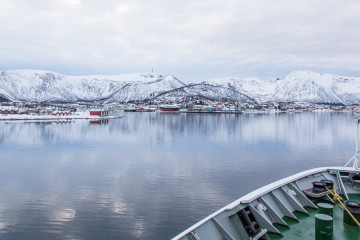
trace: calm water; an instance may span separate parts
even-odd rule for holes
[[[98,124],[85,120],[66,122],[0,122],[0,239],[169,239],[207,215],[247,193],[270,182],[309,168],[333,165],[344,165],[355,153],[356,126],[350,113],[315,113],[226,115],[147,113],[122,113],[125,117]]]

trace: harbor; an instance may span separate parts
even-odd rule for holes
[[[154,112],[140,113],[119,111],[123,117],[99,122],[94,120],[80,119],[58,123],[54,121],[0,121],[1,159],[0,179],[2,183],[0,190],[0,239],[8,239],[15,235],[25,237],[31,235],[38,239],[51,238],[64,239],[71,235],[74,239],[128,239],[163,240],[170,239],[226,205],[255,190],[268,184],[312,168],[322,167],[325,163],[330,166],[343,165],[354,155],[356,134],[353,112],[304,112],[284,114],[191,114]],[[294,220],[289,220],[288,226],[295,228]],[[307,208],[309,214],[317,212]]]

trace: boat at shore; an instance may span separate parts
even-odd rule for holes
[[[359,137],[359,123],[358,125],[357,146],[355,155],[343,166],[316,168],[301,172],[262,187],[236,200],[200,221],[173,238],[173,240],[221,240],[225,239],[232,240],[277,239],[346,239],[351,240],[360,239],[360,178],[358,141]]]
[[[137,112],[137,110],[135,109],[124,109],[124,112]]]
[[[178,112],[180,111],[180,107],[176,105],[161,105],[163,106],[159,106],[159,110],[162,112]]]
[[[144,107],[139,107],[141,108],[136,108],[136,112],[152,112],[156,111],[156,108]]]
[[[123,110],[125,111],[123,112],[137,112],[135,105],[131,105],[129,106]]]

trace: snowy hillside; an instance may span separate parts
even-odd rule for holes
[[[360,104],[360,78],[333,75],[331,74],[325,74],[308,71],[297,71],[291,73],[283,79],[269,79],[263,80],[255,78],[245,79],[235,79],[231,78],[225,79],[216,79],[208,82],[216,86],[227,87],[244,94],[260,102],[305,102],[318,103],[341,104],[349,105],[350,104]]]
[[[360,78],[340,76],[306,71],[299,71],[291,73],[283,79],[269,79],[263,80],[256,78],[239,79],[225,78],[212,80],[205,82],[187,85],[170,75],[162,75],[150,73],[142,73],[115,75],[69,76],[47,71],[25,70],[17,70],[15,71],[4,71],[0,73],[0,100],[4,98],[13,101],[48,102],[124,102],[153,99],[157,98],[170,99],[181,97],[200,97],[213,100],[226,100],[246,102],[250,101],[267,102],[271,101],[280,102],[302,102],[348,104],[360,103]]]
[[[235,79],[231,78],[230,79],[224,78],[219,78],[221,79],[216,79],[209,81],[209,83],[216,86],[220,86],[229,88],[233,90],[244,94],[252,98],[262,102],[268,100],[274,93],[276,86],[277,80],[273,79],[266,79],[264,80],[256,78]]]
[[[110,76],[66,76],[58,73],[52,72],[28,70],[11,71],[1,72],[0,79],[0,96],[14,101],[53,102],[99,101],[110,102],[122,102],[132,100],[140,100],[152,98],[157,95],[166,91],[185,86],[182,82],[169,75],[165,76],[154,74],[131,74]]]
[[[246,95],[231,88],[221,86],[217,86],[204,82],[199,84],[190,84],[184,87],[169,91],[158,96],[163,98],[180,97],[199,97],[211,100],[220,101],[228,101],[226,100],[244,102],[254,101],[255,100]]]
[[[285,102],[294,101],[303,102],[341,104],[349,105],[350,104],[360,104],[360,78],[340,76],[329,74],[325,74],[307,71],[298,71],[291,73],[283,79],[277,82],[277,85],[273,96],[268,99],[270,101],[280,101]]]

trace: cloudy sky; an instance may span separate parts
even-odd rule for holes
[[[221,77],[282,77],[294,70],[310,70],[354,76],[360,76],[360,0],[300,0],[183,0],[179,1],[151,0],[0,0],[0,70],[23,69],[39,69],[56,71],[67,75],[117,74],[139,72],[150,72],[153,67],[154,72],[173,75],[186,82],[203,80]]]

